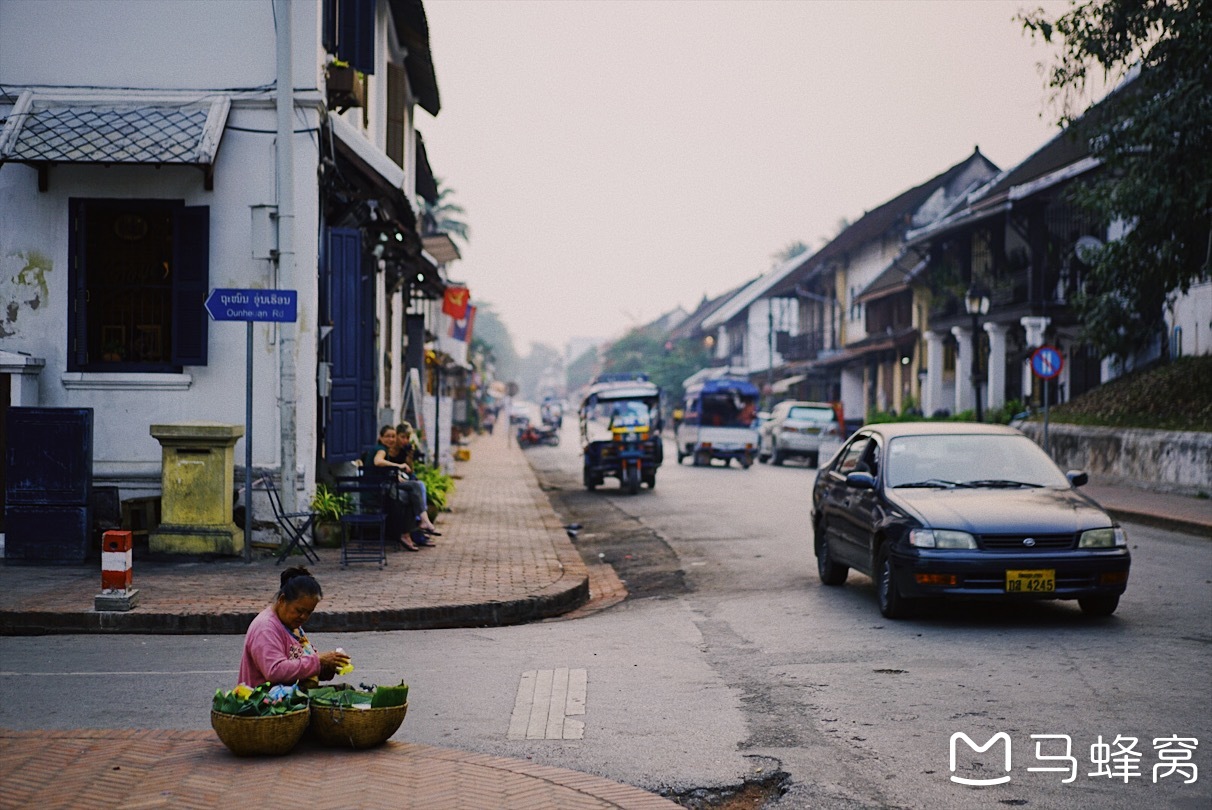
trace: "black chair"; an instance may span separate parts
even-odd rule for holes
[[[265,475],[259,481],[267,493],[275,519],[288,541],[276,558],[278,565],[297,548],[301,551],[310,562],[319,562],[319,557],[308,540],[319,513],[308,511],[286,512],[270,475]]]
[[[386,561],[386,538],[388,517],[383,486],[380,481],[368,477],[357,476],[353,477],[339,477],[335,480],[336,492],[349,496],[352,509],[339,518],[342,529],[342,552],[340,564],[343,568],[354,562],[376,562],[381,570]]]

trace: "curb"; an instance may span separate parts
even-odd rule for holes
[[[1104,509],[1118,520],[1136,523],[1166,530],[1190,534],[1200,538],[1212,540],[1212,525],[1195,521],[1125,508],[1104,505]]]
[[[476,604],[440,605],[426,607],[317,614],[309,623],[309,629],[315,632],[349,632],[440,629],[515,625],[560,616],[585,604],[589,598],[588,575],[574,576],[566,573],[548,592],[517,599]],[[82,611],[78,612],[0,611],[0,636],[19,636],[88,633],[194,635],[243,635],[257,612],[193,614]]]

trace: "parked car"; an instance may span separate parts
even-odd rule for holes
[[[918,422],[871,425],[860,429],[818,475],[812,497],[812,521],[818,573],[824,585],[841,586],[852,568],[873,577],[881,613],[888,618],[903,617],[921,597],[968,597],[1003,600],[1076,599],[1084,613],[1104,617],[1114,612],[1127,584],[1131,560],[1124,531],[1096,502],[1076,490],[1089,479],[1083,471],[1063,472],[1039,446],[1013,428],[975,423]]]
[[[777,404],[772,410],[770,418],[763,423],[760,436],[759,461],[764,463],[768,460],[779,466],[788,458],[795,457],[806,458],[813,467],[819,466],[823,444],[826,455],[837,447],[843,436],[843,420],[840,413],[840,407],[831,403],[789,400]]]

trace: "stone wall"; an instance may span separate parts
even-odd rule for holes
[[[1050,423],[1048,427],[1048,447],[1050,454],[1062,469],[1079,469],[1088,472],[1093,483],[1124,485],[1142,489],[1186,495],[1212,494],[1212,433],[1109,428]],[[1043,447],[1044,443],[1044,424],[1034,421],[1017,426]]]

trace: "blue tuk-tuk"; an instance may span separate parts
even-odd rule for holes
[[[747,470],[758,453],[759,441],[757,406],[760,396],[760,390],[747,380],[732,378],[714,378],[695,383],[687,387],[681,409],[682,414],[675,431],[679,464],[686,457],[691,457],[695,466],[707,466],[715,459],[723,459],[727,466],[734,458]]]
[[[583,479],[585,487],[592,491],[608,477],[618,477],[622,488],[630,494],[636,494],[642,482],[651,489],[655,487],[656,471],[663,460],[661,403],[661,390],[643,374],[599,376],[586,393],[579,414],[583,454]]]

